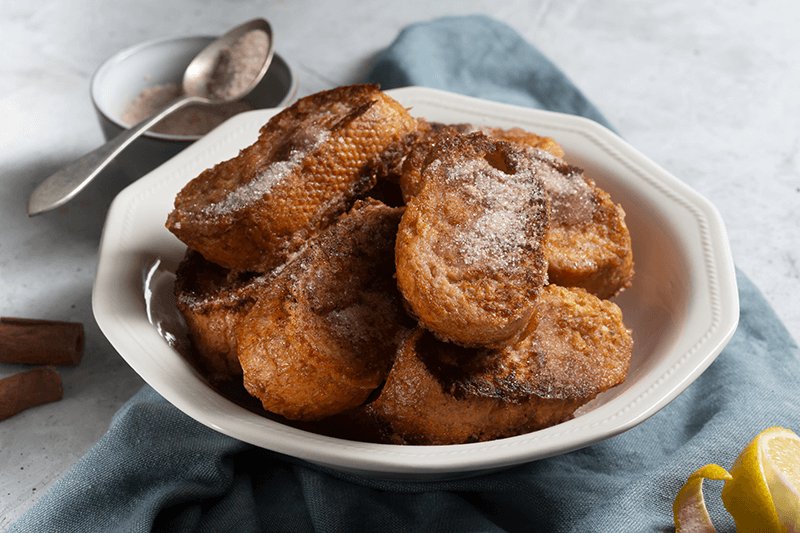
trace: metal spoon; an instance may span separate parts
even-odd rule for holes
[[[169,104],[156,114],[123,132],[111,140],[48,177],[31,194],[28,204],[28,215],[32,216],[49,211],[68,202],[82,190],[128,146],[136,139],[168,115],[190,104],[217,104],[237,100],[252,91],[266,73],[273,57],[273,42],[271,28],[265,19],[254,19],[231,30],[211,43],[196,56],[184,71],[182,86],[185,96]],[[267,38],[267,50],[258,74],[249,80],[238,78],[236,83],[220,91],[211,86],[220,58],[220,53],[230,48],[241,37],[253,30],[263,31]]]

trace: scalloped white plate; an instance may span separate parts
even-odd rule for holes
[[[739,311],[733,264],[723,223],[716,209],[705,199],[607,129],[585,118],[506,105],[424,88],[404,88],[388,92],[418,116],[441,122],[467,122],[504,127],[517,126],[553,137],[565,148],[569,161],[581,167],[625,209],[632,236],[636,270],[634,284],[617,299],[629,328],[633,329],[635,346],[627,382],[605,393],[568,422],[528,434],[488,442],[446,446],[404,446],[363,443],[327,437],[292,428],[250,412],[213,391],[167,340],[181,331],[172,300],[171,276],[186,247],[164,228],[164,223],[179,190],[202,170],[234,155],[256,139],[258,130],[277,110],[252,111],[235,117],[120,193],[112,204],[103,233],[93,297],[94,314],[102,331],[130,366],[172,404],[206,426],[252,444],[331,467],[381,476],[422,478],[499,468],[568,452],[623,432],[653,415],[692,383],[718,355],[736,329]]]

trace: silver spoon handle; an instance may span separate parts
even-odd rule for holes
[[[173,102],[154,115],[118,135],[101,146],[85,155],[48,177],[34,190],[29,199],[28,206],[28,215],[33,216],[56,208],[68,202],[82,190],[128,146],[136,139],[166,116],[191,103],[208,103],[207,99],[195,96],[188,96]]]

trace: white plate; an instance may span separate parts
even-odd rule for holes
[[[733,264],[722,220],[710,203],[604,127],[580,117],[511,106],[425,88],[405,88],[388,92],[416,115],[443,122],[467,122],[504,127],[517,126],[553,137],[566,149],[569,161],[583,168],[624,207],[633,240],[636,273],[633,286],[616,299],[634,336],[634,352],[627,382],[603,394],[571,421],[532,433],[489,442],[444,446],[401,446],[355,442],[323,436],[289,427],[251,412],[217,394],[165,339],[181,328],[172,301],[171,275],[186,247],[163,227],[177,192],[202,170],[232,156],[256,139],[259,127],[278,110],[255,111],[236,116],[119,194],[111,206],[103,235],[93,296],[94,313],[100,328],[131,367],[172,404],[198,421],[217,431],[265,448],[335,468],[394,477],[423,477],[427,474],[452,474],[498,468],[568,452],[620,433],[647,419],[679,394],[703,372],[730,339],[737,324],[739,311]]]

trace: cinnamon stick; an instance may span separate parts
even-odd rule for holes
[[[77,365],[80,361],[83,353],[84,339],[84,331],[81,323],[2,317],[0,321],[0,363],[17,363],[37,365],[48,365],[71,366]]]
[[[0,379],[0,420],[4,420],[26,409],[43,404],[60,400],[63,395],[62,381],[56,370],[50,367],[40,367]]]

